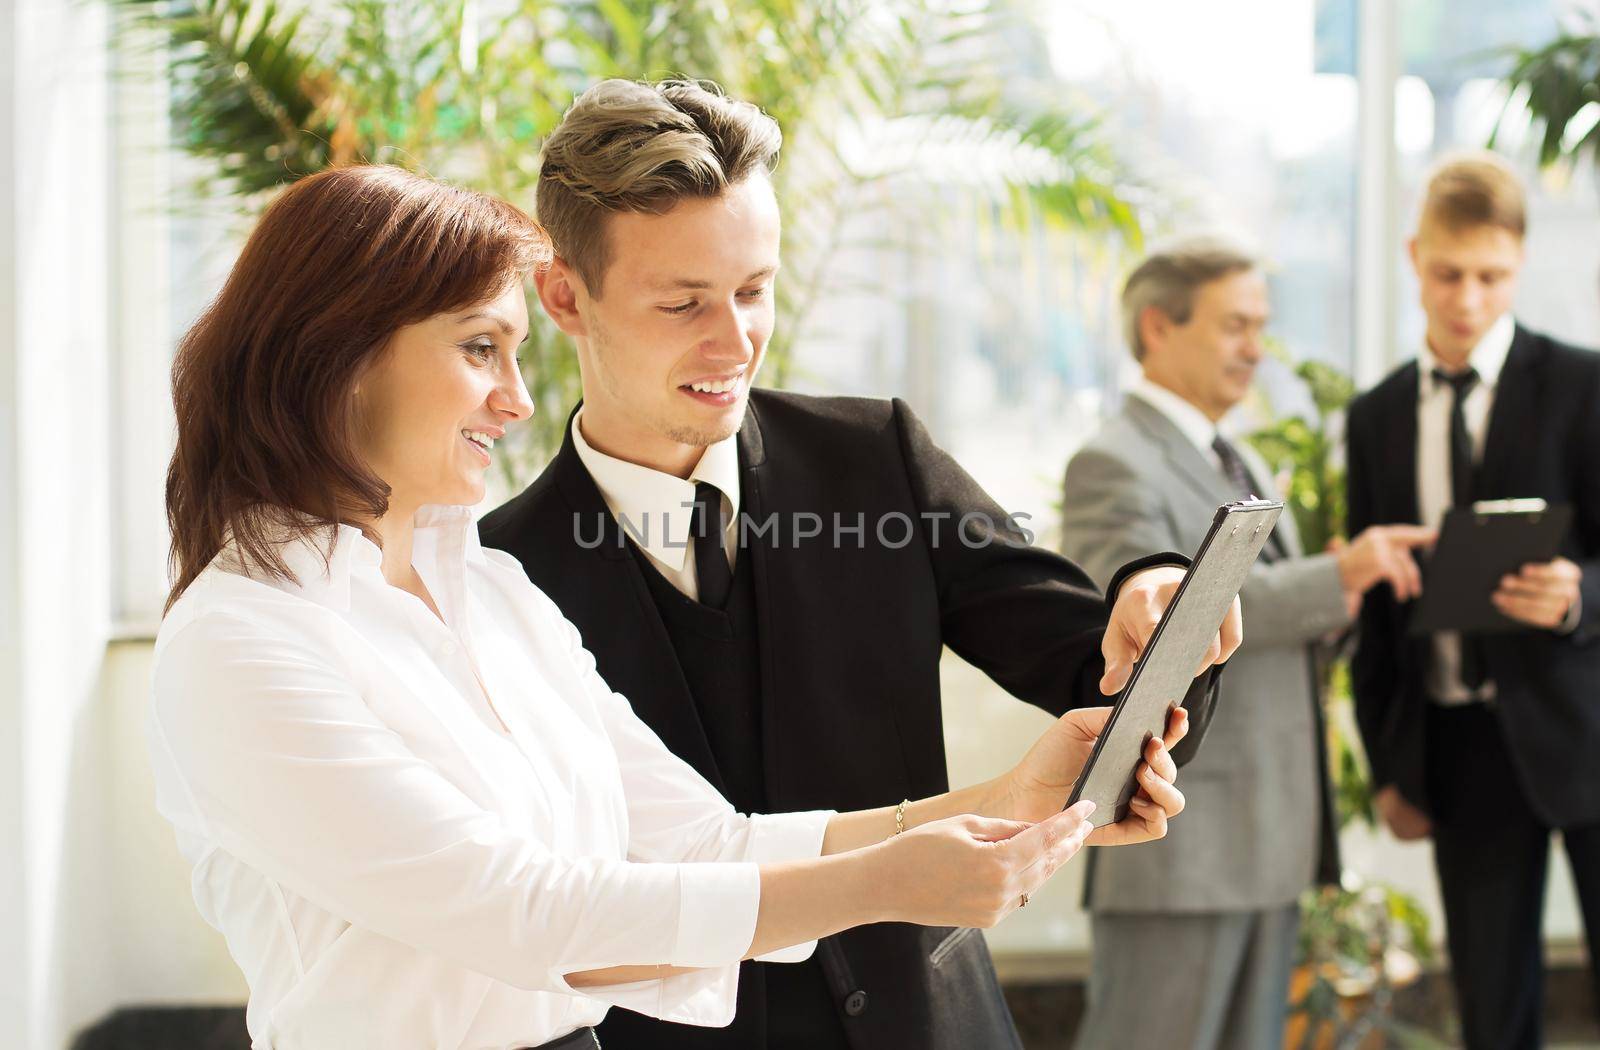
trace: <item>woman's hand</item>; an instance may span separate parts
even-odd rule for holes
[[[1083,846],[1093,829],[1087,819],[1095,804],[1085,801],[1036,823],[970,815],[950,817],[913,828],[877,846],[881,886],[887,896],[885,919],[933,926],[992,927],[1022,904],[1023,895],[1034,893]]]
[[[1012,770],[999,781],[998,802],[994,811],[1009,819],[1039,821],[1062,809],[1113,709],[1100,707],[1069,711],[1051,726]],[[1186,710],[1177,707],[1169,717],[1164,738],[1147,741],[1144,758],[1134,773],[1140,786],[1132,800],[1127,818],[1096,830],[1088,841],[1093,845],[1124,845],[1165,837],[1167,821],[1184,809],[1184,796],[1174,785],[1177,770],[1169,752],[1187,733],[1188,722]]]

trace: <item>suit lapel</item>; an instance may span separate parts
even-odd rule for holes
[[[641,719],[654,728],[677,755],[705,774],[721,791],[723,787],[699,710],[685,680],[678,657],[640,567],[628,549],[625,535],[578,455],[571,437],[570,418],[566,438],[551,467],[559,490],[575,516],[580,537],[589,544],[599,531],[602,541],[593,550],[574,549],[574,556],[592,558],[594,570],[585,606],[602,610],[607,637],[626,640],[621,644],[636,681],[653,683],[651,689],[632,688],[626,697]],[[597,652],[603,644],[596,638],[586,643]]]
[[[771,558],[782,556],[758,539],[745,546],[741,541],[745,533],[742,523],[737,532],[738,557],[750,559],[755,597],[755,620],[761,688],[760,692],[764,785],[769,806],[778,807],[785,796],[781,788],[782,706],[779,702],[777,654],[783,640],[775,634]],[[741,516],[761,527],[765,522],[767,502],[763,486],[766,479],[766,450],[755,401],[753,397],[748,403],[738,442],[740,464]]]
[[[1389,421],[1387,448],[1395,472],[1387,489],[1389,498],[1394,501],[1390,521],[1417,523],[1421,521],[1417,482],[1417,462],[1419,375],[1418,365],[1413,361],[1405,369],[1394,389],[1395,403],[1387,407],[1382,417]]]
[[[1212,508],[1235,498],[1227,479],[1163,413],[1135,395],[1125,399],[1124,411],[1132,422],[1160,447],[1173,472]]]
[[[1513,465],[1522,459],[1515,454],[1523,444],[1523,435],[1534,432],[1537,426],[1536,413],[1539,392],[1538,353],[1528,332],[1518,326],[1496,386],[1481,467],[1477,498],[1504,498],[1522,494],[1512,475]]]

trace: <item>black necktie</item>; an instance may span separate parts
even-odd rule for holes
[[[1225,438],[1218,434],[1211,445],[1212,449],[1219,459],[1224,473],[1234,492],[1240,499],[1253,498],[1263,498],[1241,455]],[[1284,550],[1275,530],[1262,551],[1262,559],[1268,562],[1284,555]]]
[[[696,485],[692,529],[696,568],[698,599],[701,604],[720,609],[725,605],[732,581],[732,572],[729,565],[724,544],[725,532],[720,489],[708,482],[701,482]]]
[[[1451,504],[1456,509],[1472,505],[1476,485],[1472,441],[1465,421],[1464,402],[1480,379],[1478,373],[1470,367],[1460,373],[1449,373],[1437,368],[1431,373],[1436,384],[1449,386],[1453,391],[1450,437]],[[1487,678],[1487,669],[1481,638],[1465,635],[1461,639],[1461,680],[1466,687],[1475,692],[1482,688]]]
[[[1452,486],[1452,507],[1467,507],[1473,502],[1474,476],[1472,441],[1465,422],[1464,402],[1480,379],[1475,369],[1469,368],[1462,372],[1451,374],[1437,369],[1432,373],[1436,384],[1451,386],[1453,394],[1450,437],[1450,463]]]

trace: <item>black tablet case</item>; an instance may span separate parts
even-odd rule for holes
[[[1408,625],[1412,636],[1448,631],[1483,634],[1524,630],[1528,627],[1499,613],[1490,600],[1502,577],[1530,562],[1548,562],[1556,556],[1571,521],[1571,507],[1561,503],[1538,510],[1490,513],[1478,508],[1456,508],[1446,514],[1435,549],[1423,567],[1423,590]]]
[[[1097,804],[1091,823],[1097,827],[1123,820],[1138,784],[1132,779],[1148,739],[1163,734],[1171,711],[1182,702],[1207,649],[1284,509],[1282,502],[1256,500],[1225,505],[1218,510],[1212,526],[1179,589],[1161,619],[1121,694],[1066,805],[1088,798]]]

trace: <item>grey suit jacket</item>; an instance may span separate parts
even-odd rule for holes
[[[1108,912],[1181,912],[1257,909],[1289,904],[1316,879],[1338,877],[1320,707],[1315,692],[1313,643],[1349,622],[1333,555],[1304,555],[1291,514],[1284,513],[1277,528],[1288,558],[1256,566],[1241,593],[1245,641],[1227,666],[1207,740],[1178,778],[1188,803],[1163,840],[1134,847],[1094,850],[1087,898],[1090,908]],[[1101,583],[1130,558],[1160,550],[1197,551],[1220,504],[1237,498],[1226,478],[1162,412],[1132,395],[1070,462],[1065,479],[1062,550]],[[1258,485],[1270,486],[1271,471],[1251,449],[1240,448]]]

